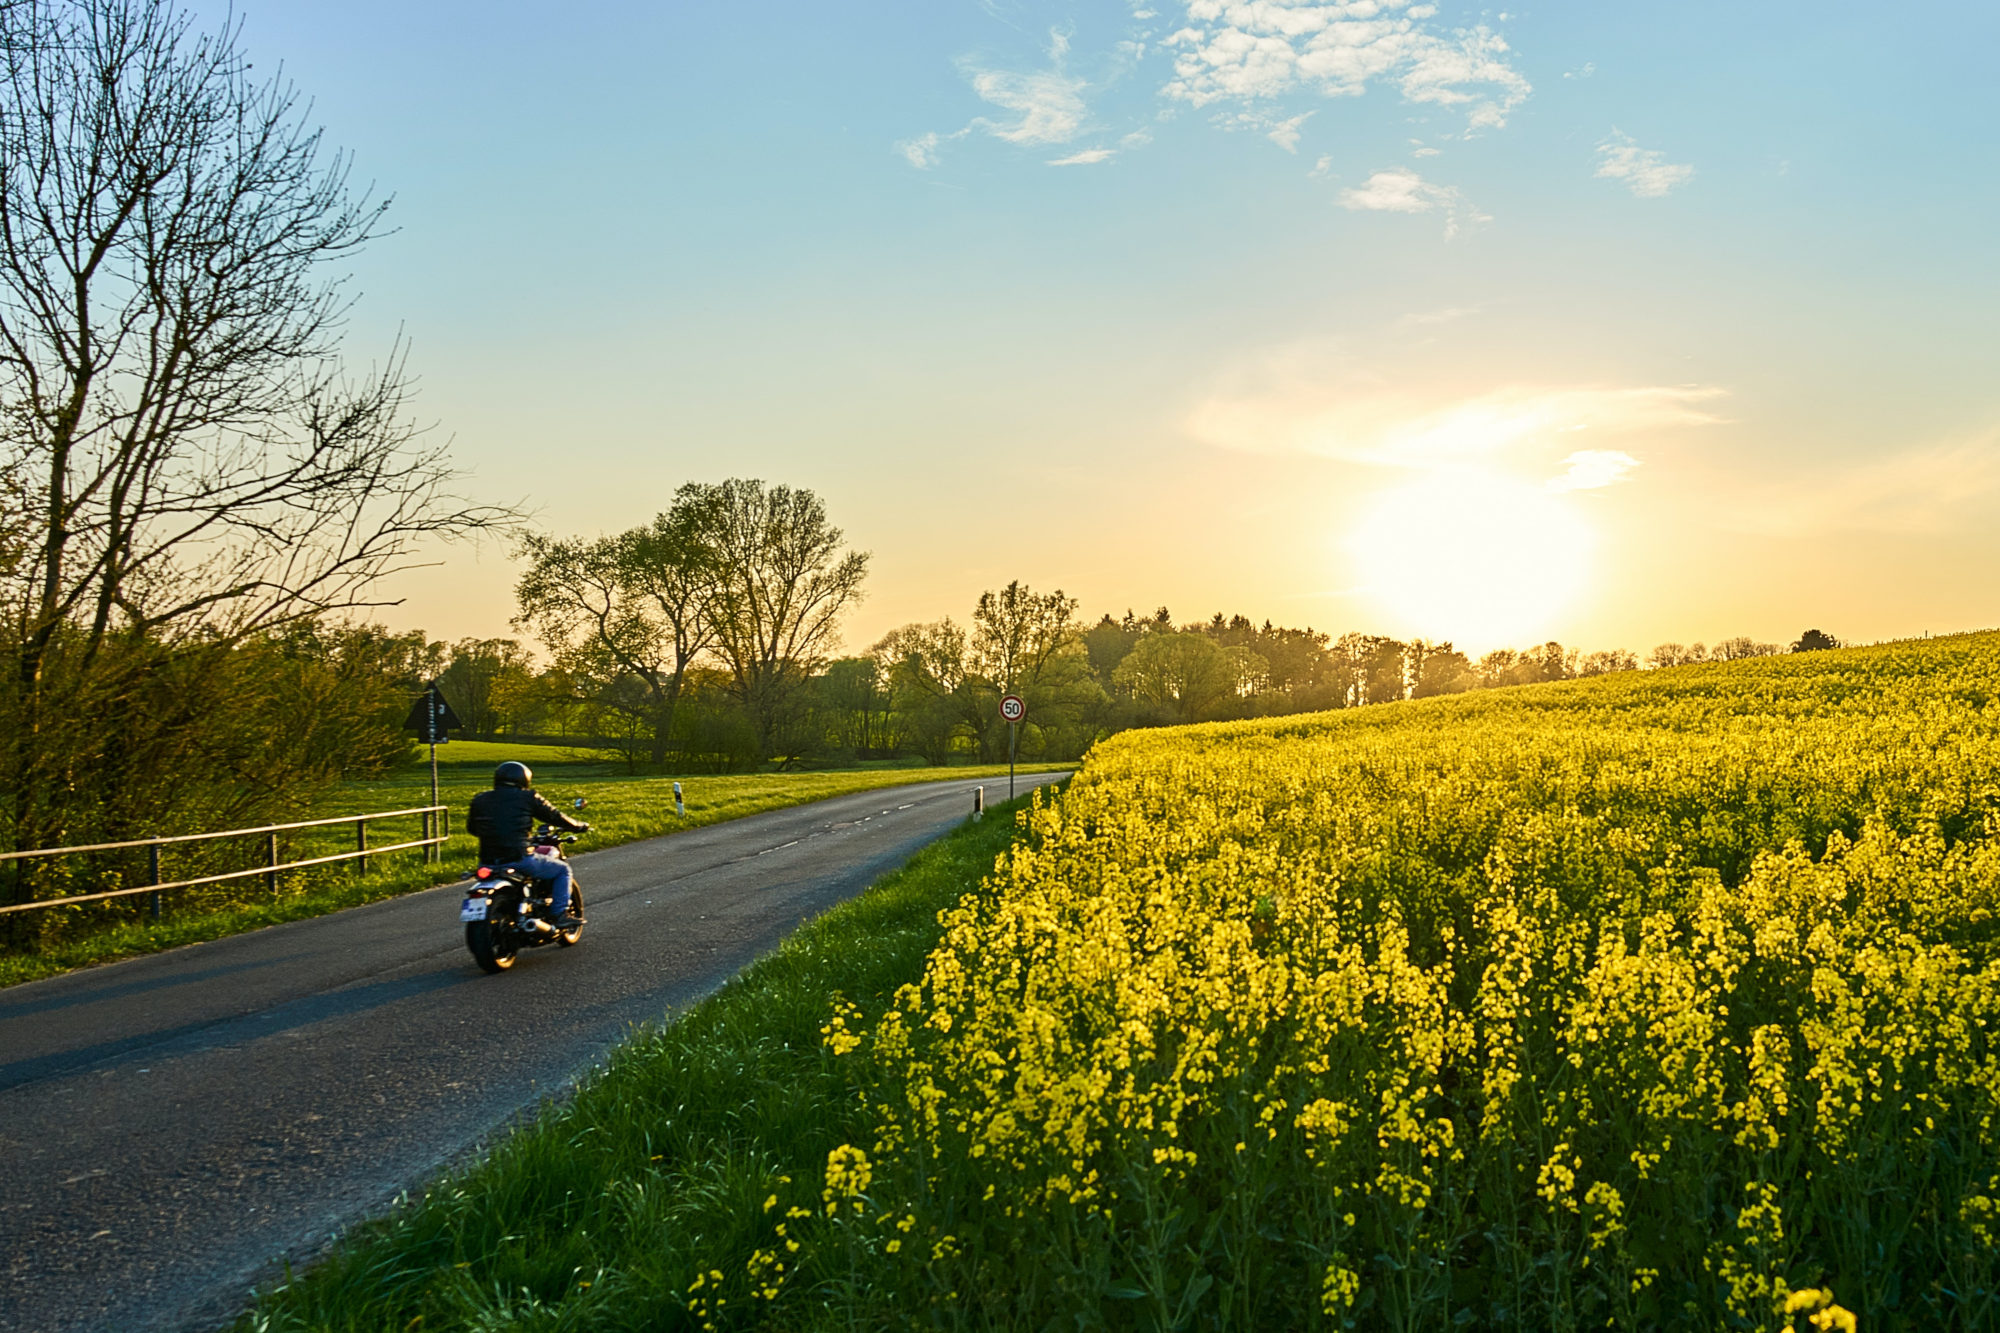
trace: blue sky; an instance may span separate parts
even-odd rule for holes
[[[427,417],[454,440],[483,497],[529,499],[559,532],[612,531],[647,519],[683,480],[752,475],[814,487],[876,566],[850,645],[909,620],[963,615],[980,590],[1015,577],[1079,594],[1090,612],[1167,604],[1184,619],[1219,609],[1328,628],[1453,637],[1474,648],[1553,635],[1586,648],[1826,629],[1858,639],[1993,624],[2000,486],[1995,161],[2000,9],[1967,4],[1900,13],[1851,5],[1006,4],[763,6],[250,3],[236,9],[259,68],[285,67],[362,179],[393,195],[396,231],[357,260],[352,351],[364,361],[407,335]],[[512,608],[504,552],[459,550],[397,586],[410,600],[385,618],[447,636],[500,633]]]

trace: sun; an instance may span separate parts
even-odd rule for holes
[[[1348,544],[1362,592],[1398,621],[1400,631],[1480,647],[1526,642],[1546,631],[1587,587],[1596,534],[1574,508],[1574,501],[1542,487],[1485,470],[1435,472],[1378,496],[1350,534]]]

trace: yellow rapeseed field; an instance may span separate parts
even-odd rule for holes
[[[1987,634],[1507,690],[1302,718],[1123,734],[1099,746],[1064,796],[1040,805],[984,890],[952,910],[924,975],[884,1014],[837,1008],[825,1039],[872,1113],[873,1140],[843,1147],[753,1263],[757,1297],[781,1298],[795,1259],[865,1282],[884,1322],[1008,1328],[1985,1328],[1993,1325],[2000,1210],[2000,958],[2000,635]]]

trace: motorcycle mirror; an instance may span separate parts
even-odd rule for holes
[[[585,798],[579,797],[574,799],[572,803],[574,808],[578,810],[586,808],[587,802]]]

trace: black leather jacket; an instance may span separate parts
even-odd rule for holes
[[[511,787],[500,787],[474,795],[469,804],[465,830],[479,839],[481,864],[491,865],[518,861],[527,855],[530,836],[537,825],[543,823],[576,832],[589,827],[555,807],[534,791]]]

